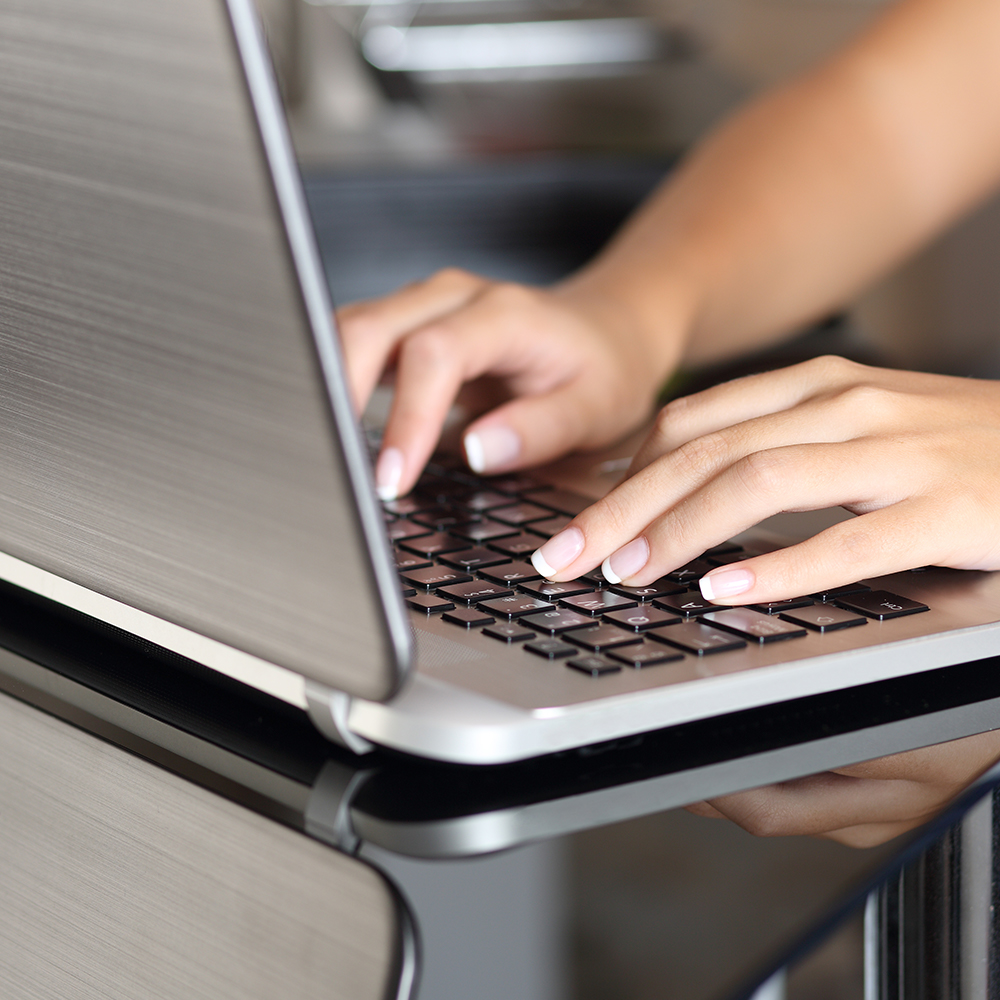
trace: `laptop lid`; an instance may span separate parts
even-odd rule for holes
[[[385,699],[397,689],[410,659],[410,639],[362,441],[349,406],[329,303],[264,47],[250,0],[0,0],[0,219],[0,454],[0,576],[304,707],[304,677],[366,699]]]

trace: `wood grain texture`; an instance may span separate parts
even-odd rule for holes
[[[0,351],[0,550],[90,589],[257,656],[366,697],[383,698],[394,686],[393,658],[329,409],[222,0],[0,0]]]
[[[399,922],[396,900],[381,876],[365,865],[0,694],[0,995],[6,1000],[382,1000],[394,994]]]

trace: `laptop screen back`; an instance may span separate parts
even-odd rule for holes
[[[395,689],[408,644],[399,599],[357,432],[349,418],[328,316],[318,316],[322,293],[303,293],[301,278],[313,265],[300,232],[298,249],[286,230],[295,175],[286,149],[263,146],[254,107],[268,102],[268,79],[248,88],[229,12],[243,19],[246,56],[248,3],[206,0],[0,0],[0,220],[0,554],[0,574],[87,611],[89,605],[73,596],[92,592],[170,624],[163,645],[185,632],[210,638],[209,653],[237,651],[366,698],[383,698]],[[284,202],[267,163],[288,170]],[[343,431],[335,434],[331,397]]]

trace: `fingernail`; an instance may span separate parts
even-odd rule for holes
[[[613,584],[617,584],[635,575],[645,566],[649,558],[649,545],[644,536],[640,536],[619,549],[602,562],[602,571],[607,581]]]
[[[536,570],[544,577],[551,578],[574,560],[582,552],[584,545],[584,535],[578,527],[570,526],[554,536],[532,554],[531,561]]]
[[[468,464],[474,472],[482,474],[508,466],[518,458],[521,452],[521,440],[518,434],[508,427],[497,426],[484,428],[466,434],[462,440]]]
[[[402,476],[404,465],[403,453],[398,448],[390,447],[382,451],[376,464],[375,473],[376,493],[383,502],[397,499],[399,484]]]
[[[750,570],[743,568],[728,568],[715,571],[701,578],[699,585],[703,597],[710,601],[714,599],[734,596],[744,593],[752,588],[756,581],[755,574]]]

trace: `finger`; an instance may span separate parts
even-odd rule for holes
[[[636,573],[655,552],[648,547],[654,543],[649,531],[643,532],[665,510],[670,510],[739,461],[755,454],[806,443],[841,443],[867,434],[874,419],[868,408],[847,404],[835,397],[811,400],[788,410],[755,418],[696,438],[641,469],[578,518],[576,525],[587,538],[586,553],[614,554],[604,568],[609,580],[616,583]],[[698,537],[694,542],[696,549],[681,556],[671,550],[674,560],[669,570],[697,556],[708,547],[751,525],[742,522],[739,528],[710,542]],[[617,554],[620,548],[644,532],[647,546],[635,546],[627,553]],[[660,545],[675,545],[678,539],[665,539]],[[824,505],[828,506],[844,501],[840,496]],[[817,508],[818,502],[804,505]],[[741,502],[736,511],[745,510]]]
[[[885,462],[884,443],[870,438],[845,443],[792,446],[747,456],[686,497],[645,529],[641,536],[649,553],[642,569],[629,565],[625,546],[608,557],[607,565],[630,583],[644,584],[777,512],[847,506],[869,510],[863,516],[839,523],[797,545],[713,570],[702,578],[701,589],[708,600],[726,604],[779,600],[939,561],[947,533],[941,531],[936,503],[921,495],[924,474],[914,471],[910,462]]]
[[[888,780],[900,778],[936,784],[956,795],[1000,758],[1000,729],[876,759],[832,770],[848,776]]]
[[[603,409],[591,380],[576,377],[570,382],[541,395],[523,396],[502,405],[469,425],[463,437],[463,444],[469,467],[479,474],[493,474],[545,463],[580,446],[597,447],[617,438],[617,429],[624,414],[619,413],[602,421],[594,411]],[[601,428],[607,436],[593,436],[594,425]]]
[[[726,817],[706,801],[703,801],[689,804],[683,808],[690,813],[704,818],[719,819],[726,819]]]
[[[489,285],[485,279],[457,269],[449,269],[438,273],[427,280],[409,285],[384,298],[351,304],[337,310],[337,320],[348,369],[348,376],[357,410],[362,410],[402,337],[411,332],[460,309],[481,293]]]
[[[401,345],[397,363],[396,386],[389,415],[383,434],[380,454],[375,467],[376,486],[381,500],[391,500],[410,491],[437,444],[452,402],[466,378],[468,359],[462,352],[472,341],[457,341],[443,329],[427,329],[410,337]]]
[[[535,397],[551,428],[520,419],[515,428],[504,428],[502,413],[488,422],[478,421],[480,431],[491,431],[467,448],[472,465],[484,471],[488,458],[495,463],[488,471],[523,465],[536,432],[542,441],[570,439],[574,420],[581,414],[582,394],[560,391],[580,375],[571,359],[559,370],[565,352],[551,345],[558,338],[538,338],[534,294],[512,286],[491,286],[465,304],[461,310],[411,333],[399,346],[394,401],[383,435],[383,452],[375,471],[381,496],[408,491],[434,449],[450,407],[462,385],[489,373],[507,379],[515,390]]]
[[[846,442],[794,445],[749,454],[691,488],[699,476],[692,464],[686,473],[670,455],[652,465],[577,517],[568,530],[580,531],[582,540],[572,561],[560,567],[548,561],[559,572],[555,579],[571,579],[601,564],[608,580],[642,586],[698,556],[707,549],[781,511],[818,509],[864,501],[876,506],[896,503],[910,492],[907,463],[886,465],[883,449],[873,438]],[[780,599],[758,597],[751,574],[765,568],[768,572],[762,579],[769,588],[791,585],[777,571],[795,560],[794,554],[783,563],[773,554],[721,568],[707,575],[722,584],[713,591],[713,598],[749,593],[758,600]],[[667,510],[636,532],[636,524],[650,517],[650,497],[655,508]],[[542,549],[558,549],[558,534]],[[744,590],[722,591],[745,580]],[[835,585],[828,578],[812,589]],[[860,562],[864,553],[856,553],[852,564]],[[840,536],[826,536],[826,545]],[[837,577],[846,572],[841,564]],[[829,569],[829,557],[822,564]]]
[[[740,378],[692,395],[673,400],[662,409],[651,432],[634,457],[629,475],[634,474],[660,456],[676,449],[688,442],[758,417],[776,413],[794,407],[819,394],[828,395],[865,380],[878,379],[881,371],[837,357],[822,357],[775,371]]]
[[[819,835],[865,825],[921,822],[939,810],[947,800],[934,789],[911,781],[882,781],[852,778],[827,772],[822,774],[713,799],[708,803],[727,818],[757,836]]]
[[[934,523],[934,505],[922,498],[904,501],[835,525],[801,543],[710,572],[700,582],[700,588],[706,599],[721,605],[749,604],[782,600],[910,569],[916,566],[942,564],[940,547],[928,525]]]

